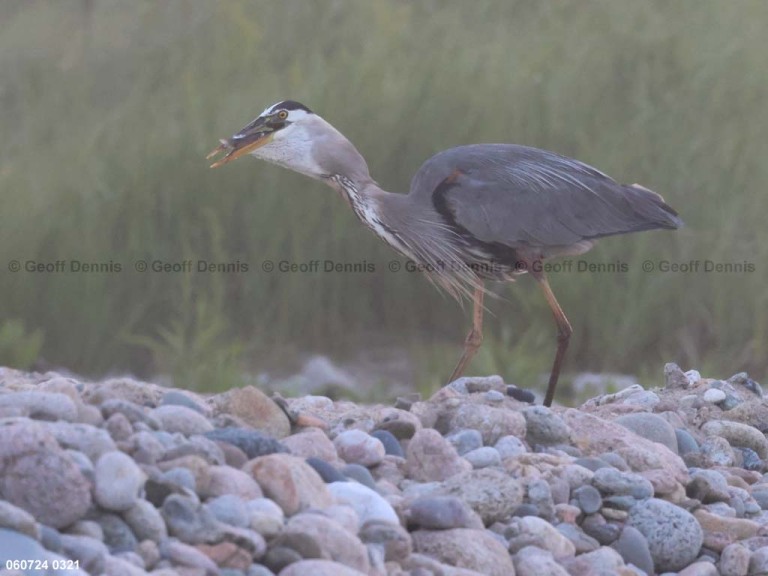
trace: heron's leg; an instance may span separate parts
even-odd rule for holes
[[[463,352],[449,380],[451,382],[458,378],[464,371],[467,365],[474,356],[482,343],[483,339],[482,329],[484,308],[483,309],[484,289],[482,282],[475,290],[473,296],[473,325],[465,340]]]
[[[531,273],[539,284],[543,291],[548,304],[553,314],[557,327],[558,332],[557,337],[557,348],[543,404],[545,406],[551,406],[557,385],[563,359],[565,355],[572,332],[572,328],[565,314],[559,304],[548,282],[547,278],[543,272]]]

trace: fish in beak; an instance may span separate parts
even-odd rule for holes
[[[220,145],[210,152],[205,159],[210,159],[223,152],[227,154],[215,162],[209,167],[216,168],[251,152],[269,143],[273,136],[275,128],[270,125],[268,118],[259,117],[229,139],[220,139]]]

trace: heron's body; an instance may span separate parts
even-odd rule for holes
[[[538,264],[551,257],[586,253],[599,237],[663,228],[674,229],[683,225],[676,212],[656,193],[637,185],[621,185],[601,172],[581,162],[545,150],[510,144],[475,144],[442,151],[425,162],[414,177],[407,195],[383,191],[369,175],[366,163],[354,146],[327,122],[297,102],[285,101],[268,108],[261,116],[213,152],[229,151],[214,167],[247,153],[326,182],[345,198],[359,219],[393,248],[422,266],[436,283],[455,296],[472,295],[475,306],[473,328],[466,340],[465,351],[452,377],[459,375],[482,342],[482,302],[485,280],[511,280],[516,275],[528,271],[541,283],[558,325],[558,350],[544,404],[550,404],[571,329]]]

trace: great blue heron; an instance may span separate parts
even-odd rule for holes
[[[543,405],[551,406],[572,328],[550,287],[541,264],[550,257],[583,255],[599,237],[656,229],[676,229],[683,224],[677,213],[658,194],[638,185],[622,185],[587,164],[545,150],[510,144],[479,144],[456,147],[439,153],[424,163],[413,178],[408,195],[383,191],[370,176],[366,162],[351,142],[326,121],[298,102],[287,100],[275,104],[209,154],[209,159],[223,151],[227,154],[211,166],[215,168],[246,154],[274,163],[321,181],[338,191],[363,223],[398,252],[424,267],[431,280],[458,299],[465,295],[473,299],[473,325],[465,340],[463,352],[449,380],[459,377],[482,343],[484,280],[511,281],[518,273],[529,272],[539,283],[557,324],[557,348]]]

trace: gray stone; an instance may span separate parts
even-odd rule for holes
[[[222,532],[222,526],[210,512],[193,499],[176,494],[172,494],[164,500],[161,510],[170,534],[189,544],[208,543],[214,543],[220,540]]]
[[[275,453],[283,453],[288,452],[288,449],[275,439],[260,431],[237,428],[219,428],[203,435],[212,440],[232,444],[241,450],[251,459]]]
[[[594,538],[586,534],[581,528],[574,524],[565,523],[561,523],[556,526],[557,530],[574,544],[576,556],[577,555],[593,551],[600,547],[600,543]]]
[[[626,564],[632,564],[649,574],[654,574],[654,563],[646,537],[638,530],[631,526],[625,526],[617,540],[610,545],[622,556]]]
[[[70,422],[75,422],[79,416],[77,406],[73,400],[65,394],[52,392],[45,392],[34,390],[29,390],[0,395],[0,417],[7,413],[17,416],[25,416],[33,419],[54,421],[63,420]]]
[[[365,486],[352,482],[335,482],[328,485],[328,490],[340,504],[346,504],[352,507],[358,515],[361,527],[368,521],[379,521],[399,524],[399,519],[391,505],[381,496],[376,492]]]
[[[573,492],[573,497],[575,500],[577,506],[586,514],[592,514],[600,510],[602,506],[602,498],[599,491],[592,486],[586,485],[580,487]]]
[[[496,407],[479,404],[461,404],[453,415],[450,423],[449,430],[466,429],[475,429],[481,433],[484,445],[492,446],[502,436],[511,435],[524,438],[526,431],[525,418],[518,412]]]
[[[413,549],[411,537],[407,530],[399,525],[382,522],[373,521],[365,524],[360,531],[359,538],[363,543],[376,545],[384,547],[384,560],[387,562],[402,562],[411,554]]]
[[[515,509],[523,502],[523,488],[519,481],[508,474],[494,468],[474,470],[454,476],[442,483],[438,490],[439,494],[456,496],[471,506],[481,517],[485,525],[490,525],[497,521],[501,521],[510,516]]]
[[[95,479],[94,495],[98,504],[108,510],[121,511],[129,509],[137,503],[139,493],[142,489],[146,480],[146,475],[128,455],[118,451],[104,453],[96,463],[94,475]]]
[[[700,446],[702,454],[706,457],[707,461],[712,464],[726,467],[734,465],[735,461],[735,453],[733,449],[725,438],[717,436],[711,436],[704,439]]]
[[[10,529],[26,535],[38,540],[40,539],[40,528],[32,515],[23,509],[4,501],[0,500],[0,528]]]
[[[752,552],[747,548],[736,542],[725,547],[721,553],[719,562],[720,574],[723,576],[745,576],[748,572]]]
[[[698,521],[687,511],[663,500],[651,498],[640,502],[629,511],[628,524],[641,532],[646,538],[657,571],[676,571],[690,564],[698,555],[703,542],[703,531]]]
[[[677,439],[674,429],[667,420],[656,414],[650,413],[636,413],[620,416],[613,421],[620,424],[626,428],[647,439],[664,445],[676,454],[678,450]]]
[[[575,545],[564,535],[546,521],[538,517],[528,516],[521,518],[513,518],[505,531],[505,535],[509,540],[509,550],[512,555],[527,546],[534,546],[551,552],[554,557],[558,559],[575,555]]]
[[[226,494],[210,500],[203,506],[217,519],[223,523],[238,527],[245,528],[250,525],[250,517],[246,502],[238,496]]]
[[[626,472],[622,472],[613,468],[601,468],[596,470],[592,479],[593,486],[599,490],[602,494],[615,495],[629,495],[637,499],[642,499],[651,497],[654,493],[652,484],[645,478],[637,474]]]
[[[570,442],[570,429],[560,417],[548,407],[540,406],[533,406],[522,409],[522,413],[526,422],[526,439],[531,446],[538,445],[546,445],[565,444]]]
[[[343,482],[348,480],[346,476],[339,471],[336,467],[326,461],[316,457],[311,457],[306,459],[307,464],[314,469],[325,483],[338,482]]]
[[[494,447],[499,453],[503,461],[504,460],[517,457],[529,451],[528,450],[524,442],[517,437],[507,435],[509,436],[504,436],[498,439],[494,445]]]
[[[446,436],[446,440],[454,446],[459,455],[463,455],[471,451],[479,448],[483,446],[482,436],[479,431],[472,429],[464,429],[462,430],[457,430]]]
[[[431,529],[443,529],[462,528],[483,529],[482,521],[475,511],[464,501],[454,496],[426,496],[417,499],[412,502],[408,510],[408,521],[422,528]]]
[[[405,454],[401,445],[397,438],[392,433],[387,430],[380,430],[372,431],[371,436],[377,439],[381,442],[385,449],[385,454],[401,457],[405,457]]]
[[[159,421],[163,430],[173,433],[179,433],[185,436],[191,436],[195,434],[202,434],[212,431],[214,427],[207,418],[195,410],[179,405],[165,405],[154,409],[149,414]]]
[[[520,576],[529,576],[540,575],[545,576],[569,576],[569,573],[559,564],[555,560],[550,552],[534,546],[527,546],[518,551],[514,558],[514,564],[516,573]]]
[[[501,465],[501,457],[498,451],[492,447],[482,447],[463,454],[465,459],[471,464],[474,469],[485,468],[491,466],[497,466]]]
[[[95,517],[95,521],[100,525],[104,536],[104,542],[107,546],[112,554],[134,550],[139,542],[129,526],[119,515],[108,513],[102,513]]]
[[[107,546],[102,542],[86,536],[72,535],[63,534],[61,538],[62,547],[65,555],[70,558],[78,561],[81,568],[92,574],[101,574],[104,572],[105,560],[109,553]]]
[[[677,439],[678,453],[681,456],[691,453],[697,453],[701,451],[697,441],[693,437],[685,428],[678,428],[674,431]]]
[[[187,393],[177,390],[169,390],[163,394],[161,401],[161,405],[179,405],[193,410],[205,416],[210,411],[194,399]]]
[[[318,514],[300,513],[291,518],[287,524],[282,534],[283,536],[295,533],[303,535],[309,535],[314,538],[323,552],[323,556],[365,573],[370,569],[370,565],[366,548],[353,534],[344,529],[341,525],[329,518]]]
[[[376,483],[370,471],[365,467],[359,464],[348,464],[342,468],[340,472],[348,478],[356,481],[376,491]]]
[[[43,424],[47,430],[53,434],[59,444],[64,448],[76,450],[85,454],[94,462],[103,454],[117,449],[115,443],[107,431],[87,424],[75,424],[64,422],[51,422]]]
[[[762,576],[768,572],[768,546],[764,546],[752,552],[749,563],[748,574],[751,576]]]
[[[166,526],[162,516],[158,510],[149,502],[142,499],[138,499],[134,506],[127,510],[123,514],[123,518],[136,536],[139,541],[146,540],[152,540],[158,542],[168,537]]]

